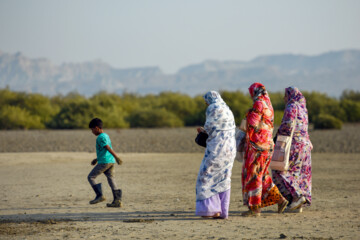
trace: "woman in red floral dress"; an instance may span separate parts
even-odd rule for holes
[[[254,102],[252,107],[246,115],[247,125],[246,129],[245,150],[244,161],[242,171],[242,189],[244,204],[248,206],[249,210],[248,212],[243,213],[243,216],[260,216],[261,208],[272,205],[278,204],[278,212],[281,213],[286,209],[288,202],[281,194],[273,182],[269,173],[268,168],[271,160],[274,143],[272,139],[274,112],[270,99],[264,85],[258,83],[254,83],[249,87],[249,92]]]

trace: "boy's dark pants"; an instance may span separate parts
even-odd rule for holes
[[[88,175],[88,180],[92,187],[96,185],[95,180],[95,178],[103,173],[106,175],[108,182],[110,186],[113,191],[118,189],[116,184],[114,180],[114,164],[110,163],[111,164],[97,164]]]

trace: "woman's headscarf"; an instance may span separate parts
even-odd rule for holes
[[[273,110],[270,98],[266,89],[264,85],[260,83],[253,83],[249,88],[249,92],[253,100],[254,104],[254,106],[257,105],[257,101],[258,101],[262,100],[266,102],[267,106],[272,110]]]
[[[211,104],[215,103],[219,103],[224,102],[219,93],[215,91],[210,91],[208,92],[203,96],[207,104],[211,105]]]
[[[287,96],[287,104],[294,103],[296,102],[301,104],[305,104],[306,102],[305,98],[301,92],[300,92],[298,88],[294,87],[289,87],[285,89],[285,93]]]
[[[265,99],[270,101],[269,95],[268,94],[266,90],[264,85],[260,83],[253,83],[249,88],[249,92],[254,102],[260,99]]]
[[[208,91],[203,97],[205,100],[209,105],[206,111],[206,122],[204,126],[205,130],[209,133],[212,131],[217,130],[228,130],[233,129],[236,127],[234,117],[232,112],[230,109],[223,100],[218,92],[214,91]]]

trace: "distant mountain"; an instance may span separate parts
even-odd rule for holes
[[[103,62],[97,61],[73,64],[67,63],[59,66],[52,64],[48,59],[31,59],[24,56],[20,53],[12,54],[5,53],[0,51],[0,88],[8,87],[12,90],[41,93],[46,95],[65,94],[75,91],[87,96],[92,95],[102,90],[115,93],[132,92],[143,94],[152,93],[158,93],[162,91],[173,91],[186,93],[190,95],[201,94],[209,90],[246,90],[254,82],[264,83],[269,91],[282,91],[285,87],[293,85],[303,90],[325,92],[332,96],[339,96],[344,89],[351,89],[360,90],[360,50],[345,50],[343,51],[330,52],[315,56],[295,55],[289,54],[262,56],[249,61],[219,61],[211,60],[196,64],[187,66],[181,69],[175,74],[169,75],[165,74],[157,67],[121,69],[114,68]]]

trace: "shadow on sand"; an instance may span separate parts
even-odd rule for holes
[[[203,220],[199,217],[195,216],[193,211],[154,211],[150,212],[138,211],[133,212],[125,212],[101,213],[97,212],[75,213],[62,213],[40,214],[23,214],[1,215],[0,218],[0,223],[7,223],[30,222],[51,223],[71,221],[111,221],[134,222],[142,222],[165,221],[170,221],[177,220],[175,221],[188,220]]]
[[[51,224],[58,223],[56,222],[85,221],[93,222],[100,221],[119,221],[132,223],[136,222],[140,222],[169,221],[188,221],[205,220],[200,217],[195,215],[194,211],[151,211],[147,212],[143,211],[135,211],[133,212],[93,212],[71,213],[59,213],[37,214],[22,214],[0,215],[0,223],[12,223],[27,222],[31,223],[36,222]],[[241,211],[230,211],[229,214],[230,218],[236,217],[241,217]],[[271,211],[263,211],[263,216],[275,216],[279,214]],[[212,219],[204,219],[207,220],[214,220]]]

